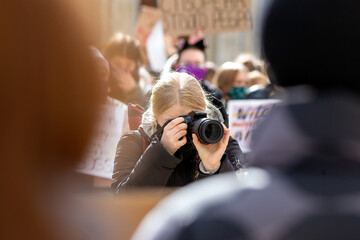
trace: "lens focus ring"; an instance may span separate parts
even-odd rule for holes
[[[204,118],[197,120],[194,124],[192,128],[192,132],[196,134],[200,142],[207,144],[211,144],[219,142],[222,138],[224,134],[224,130],[222,124],[218,121],[214,119]]]

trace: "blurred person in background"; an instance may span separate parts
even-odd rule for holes
[[[249,88],[255,85],[260,85],[264,88],[265,87],[270,83],[268,78],[267,77],[267,76],[256,70],[255,71],[249,72],[247,78],[248,76],[248,83],[247,85]]]
[[[215,105],[207,99],[199,82],[193,77],[185,73],[171,72],[173,73],[164,73],[153,88],[149,108],[143,115],[141,124],[138,130],[129,132],[122,137],[118,144],[114,167],[112,188],[117,193],[122,190],[131,189],[135,187],[178,187],[216,174],[230,171],[234,173],[235,169],[240,168],[239,164],[244,161],[244,157],[236,140],[229,137],[228,122],[228,115],[222,105]],[[189,116],[194,111],[203,111],[208,118],[216,119],[222,124],[224,131],[223,136],[219,135],[219,142],[205,143],[194,134],[189,138],[188,132],[191,130],[184,121],[183,115]],[[218,133],[213,132],[214,136]]]
[[[271,97],[270,94],[265,90],[269,87],[270,83],[270,82],[267,76],[256,70],[255,71],[249,72],[248,75],[248,87],[246,99],[267,99]]]
[[[130,36],[122,33],[116,33],[108,43],[104,51],[104,55],[110,64],[110,97],[117,99],[126,104],[132,103],[133,104],[137,104],[143,107],[146,107],[147,100],[146,99],[146,94],[141,87],[140,69],[144,62],[143,57],[141,53],[139,44],[137,40]]]
[[[250,72],[248,75],[249,79],[249,86],[247,93],[246,99],[275,99],[284,100],[285,96],[285,89],[279,85],[271,67],[269,63],[265,64],[267,74],[265,75],[257,71]]]
[[[205,67],[207,68],[206,76],[205,74],[204,80],[205,79],[210,83],[213,85],[214,85],[214,80],[213,82],[214,74],[215,76],[217,70],[217,66],[214,62],[210,61],[208,61],[205,63]]]
[[[249,53],[240,53],[234,62],[245,65],[249,69],[248,77],[249,81],[248,84],[248,88],[246,94],[246,99],[283,99],[284,91],[277,84],[269,66],[265,64],[265,62],[260,59],[253,54]]]
[[[264,62],[262,61],[253,54],[249,53],[242,53],[238,55],[234,62],[245,65],[247,68],[249,72],[256,71],[260,72],[264,74],[265,73]]]
[[[24,1],[5,0],[0,2],[0,24],[1,38],[0,63],[1,99],[0,104],[2,109],[0,145],[2,157],[0,163],[1,215],[0,226],[0,239],[91,239],[96,231],[89,230],[85,225],[97,222],[95,218],[88,218],[88,223],[81,223],[82,213],[79,206],[68,201],[72,194],[80,189],[84,190],[72,171],[82,158],[90,140],[96,120],[96,114],[101,101],[100,82],[97,78],[94,60],[89,49],[90,42],[87,38],[87,31],[79,25],[79,20],[74,13],[73,4],[68,1],[44,1],[40,0]],[[88,210],[89,216],[95,217]]]
[[[176,42],[176,46],[178,50],[178,53],[170,57],[164,67],[164,72],[176,71],[179,72],[185,72],[193,76],[200,82],[203,89],[213,97],[219,100],[222,100],[223,96],[220,90],[212,85],[206,78],[208,70],[206,66],[206,55],[205,51],[207,46],[205,36],[201,31],[197,31],[196,33],[189,36],[183,36],[178,38]]]
[[[118,100],[108,96],[109,92],[109,83],[110,71],[110,67],[108,62],[100,51],[96,48],[92,46],[91,45],[90,49],[93,59],[94,57],[95,63],[95,68],[96,76],[98,80],[100,83],[99,91],[101,94],[102,103],[104,108],[105,105],[118,106],[122,104],[122,103],[118,101]],[[130,130],[129,122],[129,118],[125,117],[124,119],[122,131],[123,133],[126,132]],[[128,112],[128,110],[127,109],[126,112],[126,116]],[[121,115],[120,115],[116,117],[121,117]],[[99,117],[102,118],[101,114]]]
[[[235,63],[231,62],[226,62],[220,66],[217,72],[214,77],[214,81],[216,85],[222,92],[225,101],[233,99],[244,99],[246,98],[248,83],[248,70],[245,65]]]
[[[360,1],[328,0],[275,0],[268,3],[265,13],[261,37],[264,55],[274,70],[278,84],[287,88],[287,98],[285,104],[277,107],[259,127],[253,138],[253,154],[250,162],[260,169],[248,171],[247,181],[239,182],[234,176],[228,175],[219,176],[181,190],[165,201],[147,218],[133,239],[261,239],[358,239],[360,235],[360,127],[360,79],[357,71],[348,71],[344,75],[344,69],[356,69],[359,64],[360,44],[360,26]],[[346,59],[334,68],[330,69],[336,59]],[[222,191],[222,195],[218,195],[218,190]]]

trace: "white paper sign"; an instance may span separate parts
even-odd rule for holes
[[[147,40],[146,46],[147,54],[149,59],[150,67],[153,71],[160,72],[162,71],[168,57],[167,55],[165,46],[163,29],[161,20],[160,22],[159,20],[154,27],[150,35]]]
[[[243,152],[251,152],[251,140],[254,130],[260,122],[275,106],[281,100],[228,100],[227,110],[229,114],[229,121],[230,133],[233,138],[237,140]]]
[[[114,159],[116,152],[116,148],[119,141],[123,133],[124,120],[128,119],[127,118],[127,106],[119,101],[112,101],[110,104],[104,105],[101,108],[100,115],[101,113],[101,120],[95,133],[95,136],[84,159],[78,166],[77,171],[82,173],[104,178],[111,179],[113,171]]]

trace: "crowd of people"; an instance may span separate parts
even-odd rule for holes
[[[261,41],[263,60],[244,52],[235,59],[216,66],[207,60],[205,36],[201,31],[176,39],[177,53],[169,57],[161,73],[155,73],[146,68],[146,59],[136,39],[123,33],[116,33],[102,49],[93,47],[72,8],[71,1],[9,1],[0,2],[0,31],[5,37],[0,38],[1,47],[0,54],[1,108],[4,114],[1,120],[2,133],[0,139],[3,158],[0,169],[1,204],[0,239],[107,239],[99,229],[104,222],[93,220],[91,226],[84,224],[90,213],[67,197],[84,190],[74,169],[84,155],[99,117],[99,107],[113,98],[138,109],[141,117],[141,122],[128,120],[133,129],[125,133],[118,143],[111,188],[115,194],[138,187],[182,187],[166,199],[146,217],[134,235],[134,239],[355,239],[360,235],[359,193],[360,151],[360,82],[356,69],[359,64],[360,16],[357,12],[360,3],[341,0],[274,0],[267,4],[262,16]],[[230,136],[229,117],[226,111],[227,101],[237,99],[267,99],[271,98],[284,99],[284,103],[276,108],[255,132],[250,159],[252,167],[241,181],[234,173],[248,165],[247,159],[236,140]]]
[[[137,105],[144,111],[141,123],[136,122],[130,117],[128,118],[132,131],[124,134],[118,144],[114,164],[112,187],[117,194],[122,190],[137,187],[169,187],[182,186],[211,175],[229,171],[235,171],[247,165],[246,158],[242,152],[237,141],[229,136],[229,121],[225,106],[228,100],[249,99],[267,99],[280,96],[275,94],[274,88],[269,89],[272,85],[268,79],[264,61],[260,60],[252,54],[241,54],[233,61],[224,63],[218,69],[213,63],[209,72],[206,56],[206,50],[207,46],[205,36],[199,29],[197,32],[188,36],[179,37],[174,43],[179,52],[170,56],[161,73],[155,73],[146,68],[144,57],[137,40],[130,36],[122,33],[118,33],[114,35],[103,50],[103,54],[108,61],[109,69],[108,92],[110,97],[117,99],[126,104]],[[215,143],[202,143],[196,140],[198,136],[185,137],[191,130],[191,125],[184,123],[183,117],[197,111],[206,112],[205,117],[217,120],[223,124],[223,139]],[[150,72],[154,73],[149,81]],[[168,120],[173,120],[169,124],[165,125]]]
[[[281,98],[281,95],[275,95],[274,85],[270,82],[266,69],[265,62],[254,55],[249,53],[241,53],[236,59],[222,64],[218,67],[212,62],[206,60],[206,50],[207,46],[205,36],[199,29],[197,32],[188,36],[179,37],[174,44],[178,51],[176,54],[170,56],[167,62],[164,66],[162,73],[173,72],[184,72],[189,74],[199,81],[203,89],[213,97],[221,101],[225,105],[228,100],[235,99],[258,99]],[[108,61],[110,66],[109,89],[109,96],[119,100],[127,104],[138,104],[144,108],[148,107],[150,103],[151,89],[159,77],[160,73],[153,72],[146,64],[146,57],[142,52],[137,40],[129,35],[122,33],[117,33],[111,39],[103,50],[103,54]],[[271,86],[272,91],[264,91]]]

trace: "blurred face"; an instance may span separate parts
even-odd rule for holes
[[[205,111],[205,109],[193,109],[189,107],[178,104],[176,104],[174,105],[162,113],[156,118],[157,122],[160,126],[163,126],[168,120],[176,118],[180,116],[181,115],[186,115],[192,111]]]
[[[233,87],[246,87],[248,83],[247,71],[239,71],[236,75],[233,83]]]
[[[205,67],[205,54],[201,50],[195,49],[185,49],[181,54],[179,61],[179,65],[182,66],[190,64],[193,64],[197,66],[202,68]]]
[[[117,70],[121,70],[129,73],[133,73],[135,70],[136,69],[136,65],[135,61],[132,60],[122,56],[113,56],[110,60],[110,64]]]

